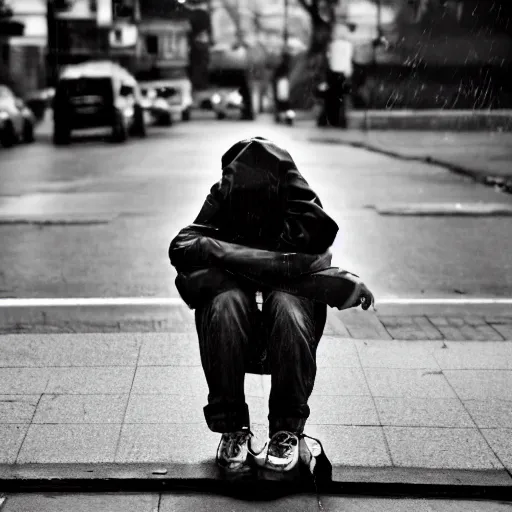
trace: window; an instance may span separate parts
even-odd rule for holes
[[[123,84],[120,89],[120,95],[124,97],[126,97],[134,95],[134,89],[133,87],[129,85]]]
[[[122,34],[122,30],[118,28],[117,27],[114,31],[114,38],[116,43],[122,43],[123,39]]]
[[[146,49],[148,54],[154,55],[158,55],[158,37],[155,35],[147,35],[146,38]]]

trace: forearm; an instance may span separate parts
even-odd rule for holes
[[[330,251],[315,255],[296,252],[286,252],[263,250],[218,240],[204,236],[199,243],[203,254],[207,254],[209,263],[230,271],[285,278],[296,277],[327,268],[331,265],[331,255]]]

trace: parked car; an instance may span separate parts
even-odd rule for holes
[[[218,88],[212,95],[211,98],[212,108],[218,120],[235,115],[240,115],[243,108],[243,98],[237,89],[222,89]]]
[[[72,131],[91,128],[110,127],[112,131],[112,139],[116,142],[124,142],[129,135],[144,137],[146,133],[146,124],[144,118],[140,88],[136,80],[126,69],[115,63],[108,61],[91,61],[86,63],[66,67],[60,76],[57,84],[53,103],[54,117],[54,128],[53,135],[54,143],[58,145],[69,143]]]
[[[157,123],[171,125],[173,120],[179,120],[186,121],[190,120],[191,114],[191,108],[193,103],[192,96],[192,86],[189,78],[174,78],[143,82],[142,81],[141,86],[152,99],[152,108],[155,114]],[[169,110],[169,115],[165,112]]]
[[[47,110],[51,107],[53,99],[55,92],[55,88],[46,88],[34,91],[33,91],[28,94],[23,98],[27,106],[33,113],[37,122],[42,121],[44,117]]]
[[[33,114],[21,99],[16,97],[12,90],[4,85],[0,85],[0,143],[5,147],[9,147],[19,142],[23,142],[30,143],[34,141],[34,132],[35,118]]]
[[[171,126],[173,123],[173,119],[172,112],[168,103],[165,99],[157,95],[157,92],[150,86],[142,82],[141,84],[142,105],[147,123],[162,126]]]

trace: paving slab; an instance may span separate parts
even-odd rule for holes
[[[0,337],[0,351],[2,355],[0,366],[7,367],[39,367],[68,366],[128,366],[136,364],[140,345],[140,340],[129,334],[122,337],[105,334],[84,334],[78,339],[72,335],[60,334],[30,334],[8,335]]]
[[[353,309],[348,310],[338,311],[332,311],[333,315],[337,316],[344,324],[351,337],[358,339],[370,339],[387,340],[392,338],[379,320],[376,314],[372,311],[365,311]]]
[[[169,366],[173,365],[182,366],[201,366],[198,340],[196,333],[149,333],[144,338],[141,348],[138,363],[139,366]]]
[[[476,501],[465,500],[459,501],[436,499],[416,499],[412,498],[404,499],[391,498],[385,499],[381,498],[361,497],[346,497],[324,495],[320,498],[325,511],[364,512],[373,512],[378,510],[380,512],[454,512],[508,512],[512,506],[512,502],[504,503]]]
[[[329,309],[327,313],[327,318],[326,325],[324,329],[324,336],[340,336],[344,338],[350,338],[351,336],[347,328],[341,319],[333,310]]]
[[[307,425],[352,425],[379,426],[380,424],[376,408],[372,397],[366,396],[331,396],[313,395],[308,403],[311,411],[311,415],[308,421]]]
[[[371,392],[374,397],[392,397],[397,398],[401,397],[416,398],[456,398],[456,395],[441,372],[436,370],[418,369],[400,369],[400,370],[384,368],[365,368],[365,373]]]
[[[117,443],[121,428],[121,424],[71,424],[67,425],[43,424],[32,424],[29,428],[16,462],[20,464],[33,462],[46,463],[60,463],[113,462]]]
[[[93,424],[97,423],[102,424],[122,424],[129,394],[121,394],[117,395],[109,394],[87,394],[83,395],[71,394],[43,394],[39,402],[35,414],[32,420],[32,424]]]
[[[504,325],[496,324],[492,324],[492,327],[506,340],[512,340],[512,325],[508,324],[502,324]]]
[[[208,390],[202,368],[197,366],[138,366],[136,374],[133,383],[132,392],[136,394],[174,394],[188,396],[207,396]],[[246,376],[245,383],[245,391],[246,395],[259,396],[263,396],[260,376],[250,374]]]
[[[512,344],[508,343],[498,344],[490,344],[487,342],[480,342],[476,341],[471,343],[453,342],[446,342],[447,349],[434,351],[434,356],[441,369],[446,370],[467,370],[472,369],[505,370],[512,370]]]
[[[305,431],[308,435],[320,439],[324,448],[326,454],[333,465],[356,466],[386,467],[392,465],[386,442],[382,428],[369,426],[316,425],[308,425]]]
[[[443,373],[449,383],[461,400],[467,400],[471,399],[482,400],[494,399],[505,400],[509,400],[512,395],[512,371],[508,370],[445,370]]]
[[[499,428],[495,429],[481,429],[482,434],[485,438],[496,455],[504,466],[510,471],[512,471],[512,428]]]
[[[387,316],[379,316],[379,319],[393,339],[406,340],[439,340],[444,339],[442,334],[429,320],[426,316],[405,316],[401,317]]]
[[[463,405],[458,399],[452,398],[447,399],[419,398],[394,398],[374,397],[375,403],[381,424],[385,426],[414,427],[447,427],[472,428],[475,424]]]
[[[455,317],[429,316],[429,319],[442,334],[446,340],[459,341],[469,340],[476,341],[500,341],[505,338],[492,326],[488,324],[477,324],[469,317]]]
[[[160,496],[156,493],[127,494],[113,493],[89,494],[35,493],[28,494],[13,494],[8,495],[1,512],[28,512],[32,511],[43,512],[137,512],[157,512]]]
[[[115,395],[128,393],[131,387],[135,371],[135,367],[60,367],[51,369],[48,385],[45,391],[52,394],[113,394]]]
[[[317,373],[313,391],[314,396],[318,395],[357,396],[369,396],[370,392],[364,376],[362,368],[347,368],[325,367],[320,369]],[[265,378],[265,382],[269,382],[269,378]],[[271,387],[267,385],[267,390]]]
[[[153,366],[139,366],[137,370],[133,383],[132,392],[139,394],[163,394],[204,395],[208,392],[202,368],[195,366],[161,366],[157,367]]]
[[[311,494],[298,494],[294,495],[268,498],[265,495],[248,499],[243,499],[243,493],[239,493],[241,497],[225,496],[221,496],[213,494],[165,493],[162,497],[160,504],[159,512],[221,512],[228,511],[232,512],[277,511],[317,512],[319,510],[318,497]]]
[[[40,394],[35,394],[33,395],[0,395],[0,424],[13,423],[31,423],[35,411],[41,396]]]
[[[512,396],[507,400],[502,400],[489,398],[485,400],[464,400],[463,403],[465,408],[471,416],[476,425],[481,429],[486,428],[512,427]]]
[[[0,394],[42,394],[46,389],[52,373],[48,368],[0,368]]]
[[[12,464],[16,461],[17,455],[24,439],[28,428],[28,424],[0,424],[0,438],[2,441],[0,444],[0,463],[5,464]]]
[[[317,366],[320,368],[328,367],[349,368],[360,368],[360,362],[358,352],[355,345],[351,339],[344,339],[332,336],[323,336],[317,348]]]
[[[210,432],[204,424],[175,424],[127,424],[123,425],[118,448],[115,458],[115,462],[158,462],[172,464],[197,464],[213,462],[220,437],[218,433]]]
[[[436,370],[440,370],[440,366],[433,355],[444,345],[440,342],[430,341],[420,341],[413,343],[405,341],[389,341],[385,345],[375,341],[370,340],[363,342],[359,341],[355,342],[360,357],[361,365],[366,368],[423,369]]]
[[[398,466],[413,467],[455,469],[502,469],[503,465],[497,458],[489,447],[481,433],[473,429],[450,429],[414,427],[384,427],[385,436],[390,450],[393,463]]]

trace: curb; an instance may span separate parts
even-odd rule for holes
[[[488,110],[476,110],[404,109],[390,110],[382,109],[350,109],[347,113],[347,122],[350,129],[387,130],[405,131],[409,130],[428,131],[466,131],[471,132],[486,131],[493,131],[508,132],[512,131],[512,109]],[[321,107],[317,106],[308,111],[302,111],[295,119],[300,122],[305,121],[314,121]]]
[[[476,171],[429,156],[415,156],[407,155],[391,150],[384,149],[364,142],[356,141],[348,141],[336,138],[331,138],[309,137],[308,141],[316,143],[339,144],[369,151],[406,161],[413,161],[442,167],[456,174],[471,178],[475,182],[496,188],[502,192],[512,194],[512,176],[506,177],[489,175],[486,171]]]
[[[251,480],[234,482],[223,479],[213,460],[209,463],[168,465],[151,463],[135,464],[40,464],[0,465],[0,492],[58,492],[85,491],[89,492],[188,490],[186,491],[224,493],[243,492],[246,497],[248,492],[256,496],[294,492],[320,492],[335,495],[358,495],[416,497],[438,497],[458,499],[469,499],[506,500],[512,497],[512,476],[505,470],[459,470],[387,467],[383,468],[333,466],[333,482],[316,485],[312,482],[292,482]]]

